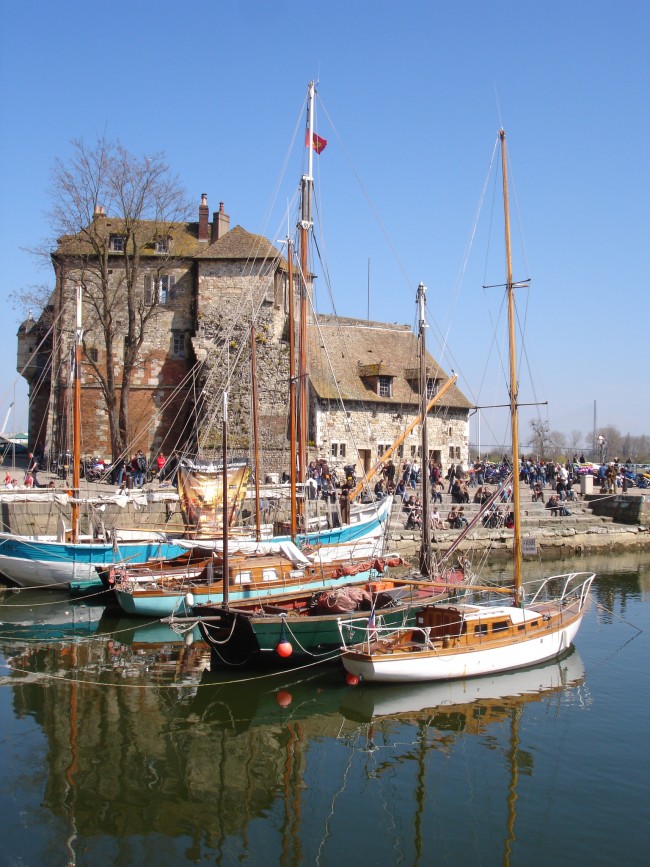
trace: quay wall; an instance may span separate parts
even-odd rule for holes
[[[584,500],[593,514],[601,517],[608,518],[619,524],[650,525],[650,496],[635,494],[606,495],[600,494],[585,495]]]

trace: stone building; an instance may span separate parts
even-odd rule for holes
[[[135,285],[136,309],[147,318],[132,377],[129,402],[129,452],[139,448],[153,457],[158,451],[209,454],[221,447],[222,392],[229,393],[229,436],[232,452],[249,455],[252,429],[251,348],[253,340],[257,358],[258,415],[262,473],[282,473],[288,469],[289,295],[287,260],[266,238],[231,224],[222,204],[210,223],[207,197],[203,194],[196,222],[159,224],[143,221],[129,230],[137,235],[139,261]],[[39,320],[27,319],[18,331],[18,368],[29,384],[29,445],[42,444],[52,457],[67,448],[72,390],[70,355],[74,340],[74,287],[84,284],[84,334],[82,367],[82,454],[113,457],[102,376],[107,374],[105,341],[97,298],[98,273],[104,275],[103,287],[115,290],[109,312],[118,327],[112,374],[115,389],[119,390],[128,312],[123,289],[130,258],[125,247],[125,225],[98,209],[91,226],[79,235],[61,238],[52,259],[57,281],[50,303]],[[417,412],[417,339],[408,327],[318,315],[310,318],[308,329],[308,460],[324,457],[335,466],[358,462],[359,469],[368,469]],[[468,402],[454,386],[431,415],[430,454],[444,464],[468,457]],[[447,376],[428,358],[430,388],[435,390]],[[416,431],[405,442],[400,452],[409,457],[419,454]]]
[[[408,326],[320,315],[310,330],[309,372],[311,400],[310,436],[316,453],[336,465],[356,464],[358,471],[367,471],[398,438],[418,413],[419,356],[417,338]],[[454,384],[448,389],[428,416],[429,457],[447,467],[452,463],[468,460],[469,438],[468,414],[471,404]],[[393,459],[422,460],[419,426],[405,438]],[[427,355],[427,387],[430,399],[450,377]]]

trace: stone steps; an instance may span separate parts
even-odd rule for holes
[[[612,518],[594,515],[586,502],[578,494],[576,500],[563,503],[571,515],[553,517],[542,502],[531,502],[529,491],[525,490],[522,497],[521,510],[521,525],[524,532],[541,531],[560,531],[570,527],[584,533],[591,528],[601,528],[605,525],[614,523]],[[419,537],[419,530],[406,530],[407,513],[403,511],[403,505],[397,500],[392,511],[392,524],[394,532],[405,538],[410,536]],[[489,538],[495,535],[512,534],[512,530],[504,528],[486,528],[479,524],[472,531],[471,535],[475,538]],[[443,494],[443,502],[437,504],[442,519],[446,524],[446,518],[452,506],[450,494]],[[463,505],[464,514],[469,522],[479,512],[480,505],[471,502]],[[461,531],[446,527],[442,530],[435,531],[436,535],[447,534],[451,539]],[[502,513],[506,511],[509,504],[499,503]],[[550,491],[545,491],[545,500],[550,495]]]

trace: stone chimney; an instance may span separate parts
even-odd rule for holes
[[[214,243],[226,234],[230,229],[230,217],[224,211],[224,203],[220,201],[219,211],[213,213],[213,217],[211,233],[211,243]]]
[[[207,202],[207,194],[202,193],[202,199],[199,208],[199,219],[198,238],[199,242],[207,242],[209,238],[209,210]]]

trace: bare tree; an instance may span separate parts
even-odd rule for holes
[[[81,140],[73,140],[73,154],[68,162],[56,161],[52,174],[50,219],[58,238],[58,246],[52,255],[62,304],[70,303],[73,284],[82,284],[85,310],[84,325],[99,334],[103,352],[101,357],[86,352],[86,358],[102,391],[107,410],[113,456],[124,453],[130,440],[129,399],[131,384],[149,323],[159,303],[162,275],[174,262],[169,240],[173,224],[188,220],[190,210],[184,192],[160,154],[144,157],[132,155],[120,143],[101,140],[89,147]],[[148,290],[144,289],[143,257],[148,251],[147,270],[150,281]],[[151,248],[155,248],[155,279],[151,280]]]
[[[577,452],[581,448],[580,443],[582,439],[582,435],[581,431],[577,430],[572,430],[569,435],[568,442],[569,447],[573,452]]]
[[[547,457],[548,450],[551,444],[550,426],[548,422],[538,419],[530,419],[530,426],[532,431],[531,444],[539,459],[543,459]]]

